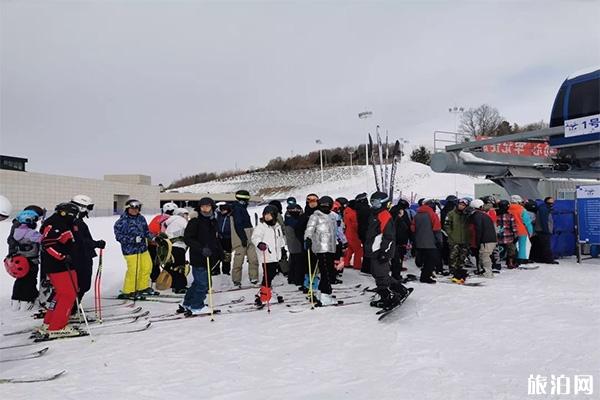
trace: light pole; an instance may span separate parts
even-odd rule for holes
[[[351,173],[353,172],[353,154],[355,150],[352,148],[351,147],[348,151],[348,153],[350,157],[350,161]]]
[[[464,112],[464,107],[456,106],[452,106],[454,107],[449,107],[449,112],[455,115],[455,142],[458,143],[458,116]]]
[[[316,142],[315,143],[321,146],[319,147],[320,159],[321,177],[321,183],[325,182],[324,181],[323,159],[322,152],[322,141],[319,139],[318,139],[314,141]]]
[[[365,147],[365,158],[366,162],[365,164],[368,168],[369,162],[369,151],[368,146],[369,148],[368,133],[367,135]],[[366,119],[372,117],[373,112],[369,111],[364,111],[358,114],[359,119]]]

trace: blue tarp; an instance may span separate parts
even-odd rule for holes
[[[555,256],[558,257],[571,256],[576,254],[575,214],[575,200],[555,200],[555,202],[552,213],[554,225],[554,233],[552,237],[552,250]]]

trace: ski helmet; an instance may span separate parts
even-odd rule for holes
[[[332,211],[336,213],[339,213],[342,208],[343,208],[341,203],[339,201],[335,200],[333,204]]]
[[[45,217],[47,210],[44,208],[40,207],[36,205],[30,205],[26,207],[25,206],[24,210],[31,210],[35,212],[39,217],[43,219]]]
[[[290,214],[296,215],[300,215],[303,211],[301,206],[297,204],[292,204],[294,205],[288,205],[287,209],[287,213]]]
[[[168,202],[163,205],[162,208],[163,213],[166,214],[173,215],[174,211],[179,207],[173,202]]]
[[[471,201],[466,198],[462,198],[457,201],[457,205],[460,204],[462,204],[466,206],[467,207],[469,206],[470,202]]]
[[[62,203],[58,204],[55,208],[56,213],[60,216],[67,219],[72,221],[78,216],[79,212],[79,207],[74,204],[69,202],[70,203]]]
[[[142,208],[142,203],[139,201],[135,199],[130,199],[126,201],[125,205],[125,209],[133,208],[134,209],[138,209],[140,212]]]
[[[449,203],[453,204],[456,204],[458,200],[457,196],[453,195],[448,195],[445,200],[447,205]]]
[[[288,197],[286,201],[288,205],[288,206],[297,204],[297,201],[295,197]]]
[[[216,204],[218,205],[220,211],[228,214],[232,212],[232,205],[226,202],[220,202]]]
[[[339,197],[335,200],[338,202],[339,202],[343,209],[344,208],[345,208],[349,202],[347,198],[343,197]]]
[[[332,210],[334,201],[333,200],[330,196],[322,196],[318,201],[318,206],[319,210],[325,213],[329,213]]]
[[[31,210],[23,210],[18,213],[16,217],[17,221],[22,224],[32,224],[37,222],[39,218],[39,215],[35,212]]]
[[[79,212],[83,214],[87,214],[88,212],[93,210],[94,206],[94,204],[92,200],[89,196],[80,194],[75,196],[71,199],[71,203],[75,204],[79,208]]]
[[[0,196],[0,221],[7,219],[12,211],[12,205],[10,201],[5,197],[1,195]]]
[[[410,206],[409,202],[406,200],[401,198],[401,199],[398,200],[397,204],[399,208],[404,209],[408,209]]]
[[[479,208],[483,207],[484,203],[482,200],[478,199],[475,199],[471,201],[469,205],[470,205],[471,208],[476,209],[481,209]]]
[[[176,215],[182,216],[187,215],[189,215],[189,211],[185,208],[178,208],[174,210],[173,214]]]
[[[522,197],[519,195],[511,195],[510,200],[511,203],[522,203],[523,201]]]
[[[357,195],[356,194],[355,201],[357,202],[361,202],[366,203],[367,201],[367,193],[364,192]]]
[[[237,192],[236,190],[235,196],[236,200],[237,200],[244,203],[248,203],[250,199],[250,193],[246,190],[238,190]]]
[[[510,204],[508,200],[500,200],[498,203],[498,213],[500,214],[504,214],[508,212],[508,209]]]
[[[481,198],[481,199],[484,203],[485,204],[489,204],[494,205],[498,202],[497,201],[494,195],[489,195]]]
[[[370,198],[371,207],[376,210],[384,208],[387,208],[387,206],[389,202],[389,198],[387,194],[383,192],[378,191],[373,193]]]
[[[17,255],[5,258],[4,261],[5,268],[9,275],[17,279],[25,277],[28,273],[30,269],[30,265],[28,259],[21,255]]]

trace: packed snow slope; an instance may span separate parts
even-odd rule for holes
[[[247,189],[253,194],[261,195],[268,198],[284,198],[288,196],[294,196],[301,199],[309,193],[313,192],[321,195],[330,194],[352,198],[357,194],[363,192],[371,193],[375,191],[375,186],[372,167],[360,166],[333,167],[324,169],[324,182],[321,184],[321,173],[320,169],[289,171],[267,171],[250,173],[221,180],[217,180],[174,189],[180,192],[209,193],[234,192],[240,189]],[[413,196],[414,198],[427,197],[445,198],[448,194],[458,194],[458,196],[473,196],[475,183],[486,183],[488,180],[457,174],[444,174],[433,172],[429,166],[404,159],[398,166],[395,181],[395,198],[401,195],[409,199]],[[335,193],[330,193],[334,187]]]
[[[88,337],[60,340],[13,350],[0,350],[0,359],[49,346],[51,350],[39,359],[0,363],[0,378],[41,375],[66,369],[65,375],[52,382],[0,385],[0,399],[228,399],[420,399],[526,399],[529,375],[594,375],[594,395],[598,393],[600,358],[600,267],[598,258],[578,266],[572,259],[561,261],[561,265],[542,265],[537,271],[504,270],[484,287],[464,287],[448,284],[426,285],[413,282],[414,292],[404,305],[385,322],[378,322],[366,296],[358,296],[359,304],[310,310],[307,304],[273,305],[270,315],[266,310],[242,313],[217,315],[215,322],[202,318],[155,323],[145,332],[119,335],[97,336],[94,343]],[[115,242],[112,229],[116,216],[89,219],[92,234],[108,242],[104,261],[102,290],[105,295],[116,295],[121,286],[125,268],[119,245]],[[0,309],[2,333],[39,324],[26,317],[32,312],[9,310],[12,278],[0,273]],[[373,279],[347,269],[344,273],[344,286],[357,283],[374,286]],[[215,304],[244,295],[250,302],[257,289],[215,294]],[[175,310],[176,304],[138,303],[154,315]],[[26,342],[26,335],[1,337],[1,346]],[[216,289],[230,287],[229,276],[216,276]],[[276,288],[288,298],[298,296],[293,287],[287,285]],[[5,238],[9,230],[9,222],[0,222],[0,237]],[[418,273],[411,260],[408,272]],[[6,243],[2,241],[0,254],[6,254]],[[93,299],[90,293],[84,303],[92,305]],[[291,314],[291,309],[307,311]],[[279,275],[275,282],[284,282]],[[245,268],[244,283],[248,284]]]

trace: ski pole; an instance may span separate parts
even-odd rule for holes
[[[140,253],[137,253],[136,258],[136,262],[135,279],[134,290],[133,297],[134,297],[133,301],[134,305],[138,296],[138,271],[139,267]]]
[[[211,316],[211,322],[214,322],[214,312],[213,308],[212,289],[212,279],[210,261],[209,257],[207,255],[206,259],[207,263],[208,287],[209,305]]]
[[[310,249],[307,249],[308,261],[309,282],[309,294],[311,306],[311,309],[314,309],[313,292],[313,280],[312,269],[311,264]]]
[[[101,306],[101,279],[103,263],[103,253],[104,249],[100,249],[99,260],[98,267],[95,279],[95,309],[96,317],[100,323],[102,319]]]
[[[270,287],[268,279],[268,275],[266,259],[266,251],[263,250],[263,270],[265,285],[267,288],[267,290],[270,290]],[[271,312],[270,307],[270,300],[268,296],[267,297],[267,310],[269,314]]]
[[[90,336],[91,342],[94,342],[95,340],[91,332],[86,315],[83,307],[79,300],[79,290],[78,285],[76,285],[71,274],[72,270],[70,268],[67,263],[66,266],[70,281],[73,288],[75,292],[75,299],[77,306],[78,314],[80,315],[79,318],[83,317],[84,322],[89,336]]]

